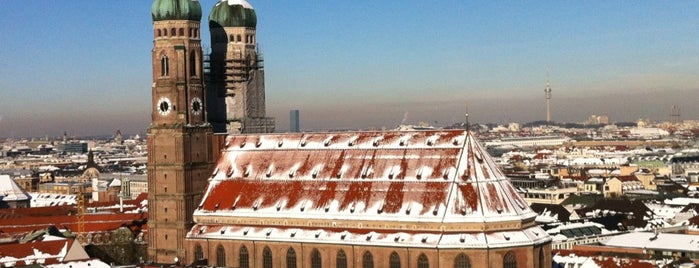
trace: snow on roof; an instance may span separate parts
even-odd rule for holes
[[[90,259],[92,260],[77,261],[73,261],[67,262],[48,265],[43,266],[49,268],[107,268],[112,267],[108,264],[103,262],[98,259]]]
[[[9,175],[0,175],[0,199],[5,202],[10,201],[23,201],[31,199],[31,196],[23,189],[12,179],[11,179]]]
[[[339,228],[322,228],[298,226],[287,227],[277,226],[253,226],[210,224],[196,224],[187,235],[188,238],[206,239],[269,240],[281,242],[318,243],[334,244],[345,243],[356,245],[446,248],[496,248],[529,245],[533,242],[542,243],[551,240],[545,231],[537,225],[521,230],[487,232],[475,232],[444,233],[437,231],[427,231],[419,230],[415,231],[395,230]]]
[[[686,206],[690,204],[695,204],[699,203],[699,198],[692,198],[680,197],[676,198],[663,200],[666,205],[677,206]]]
[[[66,256],[69,247],[72,242],[69,240],[55,240],[53,241],[47,241],[19,244],[9,244],[0,246],[0,264],[6,267],[38,264],[51,263],[55,263],[61,260]]]
[[[426,131],[321,133],[304,133],[255,135],[232,135],[227,138],[224,150],[218,160],[203,198],[193,217],[201,226],[218,222],[208,216],[236,218],[239,228],[266,220],[271,225],[293,227],[293,223],[307,220],[352,223],[341,228],[363,230],[393,229],[387,226],[413,226],[414,234],[423,235],[418,227],[428,223],[452,230],[485,230],[483,226],[493,222],[514,222],[532,223],[537,214],[531,210],[475,138],[462,130],[438,131]],[[523,234],[520,229],[502,239],[502,244],[512,244],[520,240],[530,244],[535,236]],[[438,228],[424,231],[438,237],[444,235]],[[487,235],[491,243],[500,237]],[[504,225],[499,229],[512,229],[511,225]],[[542,239],[549,239],[545,232],[541,231]],[[358,221],[366,222],[363,227]],[[193,228],[191,234],[197,236]]]
[[[601,241],[601,244],[613,247],[636,248],[650,250],[675,251],[680,252],[692,252],[699,253],[699,235],[691,234],[660,233],[656,234],[652,232],[632,232],[629,233],[612,236],[606,241]]]

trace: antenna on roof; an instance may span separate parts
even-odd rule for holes
[[[466,121],[466,128],[467,132],[470,132],[469,116],[469,113],[465,113]]]

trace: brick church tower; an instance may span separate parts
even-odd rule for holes
[[[149,206],[148,255],[149,261],[160,263],[172,263],[186,258],[184,243],[185,235],[193,225],[192,213],[201,199],[213,161],[212,146],[212,128],[206,119],[206,106],[203,76],[202,52],[200,34],[201,6],[197,0],[155,0],[151,11],[154,29],[154,46],[152,51],[153,73],[152,96],[152,122],[148,129],[148,198]]]
[[[256,33],[257,18],[254,8],[245,0],[220,0],[212,9],[209,15],[209,23],[211,39],[210,72],[207,78],[208,109],[209,119],[216,133],[227,133],[231,134],[248,133],[272,133],[275,129],[274,118],[266,117],[265,104],[265,76],[262,57],[257,44]]]

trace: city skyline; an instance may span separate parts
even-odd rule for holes
[[[693,102],[699,97],[699,37],[694,33],[699,27],[699,19],[694,15],[698,2],[568,3],[547,2],[525,3],[506,3],[445,1],[438,4],[421,1],[352,2],[326,1],[320,3],[251,1],[259,18],[257,38],[265,58],[268,114],[277,118],[278,131],[288,131],[288,111],[294,107],[303,111],[303,130],[325,130],[341,128],[393,128],[408,114],[408,124],[423,121],[444,125],[461,122],[468,106],[471,121],[500,123],[546,120],[544,88],[549,70],[552,90],[552,121],[580,122],[593,114],[608,114],[611,121],[631,121],[641,118],[668,120],[673,104],[681,109],[682,119],[699,119],[699,112]],[[125,133],[144,132],[150,121],[150,103],[152,31],[149,12],[151,1],[83,2],[7,1],[0,13],[13,26],[3,29],[0,39],[6,47],[0,53],[0,108],[0,137],[59,135],[65,131],[76,136],[109,134],[120,128]],[[209,47],[207,15],[217,0],[203,0],[202,44]]]

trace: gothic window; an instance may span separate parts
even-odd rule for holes
[[[169,61],[167,57],[168,56],[163,55],[161,59],[161,76],[168,76],[169,70]]]
[[[296,254],[294,249],[293,248],[289,248],[287,252],[286,260],[287,264],[286,268],[296,268]]]
[[[156,36],[159,37],[161,36],[161,30],[160,29],[157,29],[156,33],[157,32]]]
[[[179,28],[179,36],[184,36],[184,29],[183,28]]]
[[[247,248],[244,246],[242,246],[239,251],[239,267],[242,268],[249,268],[249,256]]]
[[[224,247],[221,245],[220,244],[217,248],[216,261],[216,265],[219,267],[224,267],[226,266],[225,251]]]
[[[190,62],[189,66],[190,70],[190,76],[196,76],[197,72],[196,67],[197,69],[196,58],[196,53],[192,52],[190,55]]]
[[[269,247],[265,247],[263,251],[263,268],[273,268],[272,261],[272,253]]]
[[[365,268],[373,268],[374,266],[373,259],[373,255],[369,252],[368,251],[364,253],[362,260],[362,267]]]
[[[229,37],[228,43],[229,42],[234,42],[235,41],[234,37],[235,36],[231,34]]]
[[[389,267],[392,268],[399,268],[401,267],[400,258],[398,254],[395,251],[391,253],[389,261]]]
[[[424,254],[420,254],[418,258],[417,268],[429,268],[429,262],[427,256],[423,253]]]
[[[322,268],[322,261],[320,252],[316,249],[313,249],[312,253],[311,254],[311,268]]]
[[[172,37],[176,36],[176,30],[175,28],[171,28],[170,35],[170,36],[174,36]]]
[[[238,34],[237,37],[237,42],[241,42],[242,40],[242,38],[240,34]]]
[[[455,258],[454,267],[457,268],[471,268],[470,260],[466,254],[462,253]]]
[[[163,33],[162,31],[163,35],[163,36],[167,37],[168,33],[167,35],[167,29],[163,29]]]
[[[514,252],[510,251],[503,256],[503,268],[515,268],[517,267],[516,258]]]
[[[347,258],[345,252],[342,250],[341,250],[337,253],[336,260],[336,268],[347,268]]]

